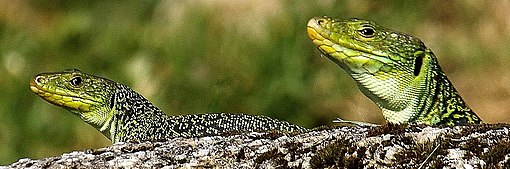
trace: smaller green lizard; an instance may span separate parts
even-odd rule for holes
[[[241,114],[228,114],[224,113],[216,114],[195,114],[176,116],[169,116],[155,106],[141,95],[131,89],[127,86],[108,79],[84,73],[76,69],[70,69],[62,72],[48,73],[43,73],[35,76],[30,82],[30,87],[33,92],[50,103],[68,110],[78,116],[84,121],[91,125],[101,132],[114,143],[130,141],[134,142],[147,141],[156,141],[165,140],[176,137],[196,137],[217,135],[226,132],[240,132],[263,131],[271,130],[285,132],[303,132],[308,131],[308,129],[282,121],[270,118],[266,116]]]
[[[307,33],[322,54],[337,64],[353,78],[361,92],[377,104],[381,109],[386,120],[392,123],[422,123],[432,125],[444,124],[449,125],[478,124],[482,121],[465,103],[439,66],[437,59],[431,50],[425,46],[423,42],[415,37],[385,28],[373,22],[360,19],[335,19],[327,17],[316,17],[308,21],[307,28]]]

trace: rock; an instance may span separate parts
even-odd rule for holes
[[[223,135],[197,138],[177,138],[162,142],[126,143],[120,143],[107,147],[94,150],[76,151],[58,156],[36,160],[28,159],[21,159],[14,163],[4,167],[11,168],[421,168],[510,168],[510,125],[504,124],[485,124],[483,125],[447,127],[433,127],[421,125],[387,125],[375,127],[346,126],[330,128],[324,127],[307,133],[297,134],[285,134],[272,131],[261,133],[256,132],[244,134],[227,133]]]

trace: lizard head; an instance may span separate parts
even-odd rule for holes
[[[85,121],[102,132],[109,132],[104,130],[108,128],[109,122],[113,116],[113,112],[115,103],[115,82],[99,77],[83,73],[76,69],[69,69],[62,72],[48,73],[40,73],[30,80],[30,88],[32,91],[43,99],[50,103],[66,109],[77,115]]]
[[[398,123],[410,121],[419,117],[416,117],[425,107],[430,106],[431,102],[426,95],[430,93],[431,73],[431,69],[436,69],[440,70],[436,63],[436,59],[432,52],[417,38],[398,32],[387,29],[370,21],[358,19],[350,19],[344,20],[325,17],[316,17],[308,21],[307,28],[307,32],[309,36],[321,52],[324,55],[344,69],[355,81],[359,89],[363,93],[373,101],[381,108],[386,119],[391,122]]]

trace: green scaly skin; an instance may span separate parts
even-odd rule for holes
[[[45,100],[57,106],[62,107],[70,111],[101,132],[114,143],[121,142],[161,141],[177,137],[191,137],[212,136],[227,132],[244,132],[259,131],[304,132],[309,130],[302,127],[264,116],[240,114],[197,114],[177,116],[169,116],[155,106],[141,95],[124,85],[108,79],[84,73],[76,69],[72,69],[61,72],[51,73],[43,73],[36,76],[30,80],[30,87],[33,92]]]
[[[409,35],[385,28],[370,21],[358,19],[334,19],[327,17],[316,17],[308,21],[307,28],[308,35],[323,54],[342,68],[354,79],[360,91],[377,104],[382,111],[386,120],[392,123],[422,123],[432,125],[444,124],[449,125],[480,124],[481,120],[465,103],[439,66],[437,59],[431,50],[425,46],[423,42],[417,38]]]

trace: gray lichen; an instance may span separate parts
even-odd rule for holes
[[[276,133],[272,132],[264,133],[253,132],[248,134],[226,134],[221,136],[190,138],[174,138],[166,142],[118,143],[111,146],[94,150],[76,151],[58,156],[36,160],[28,159],[22,159],[6,167],[13,168],[179,168],[183,167],[226,168],[325,168],[415,168],[421,167],[426,168],[510,168],[510,125],[484,125],[449,127],[444,128],[423,126],[389,125],[377,127],[346,127],[326,128],[296,135]]]

